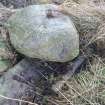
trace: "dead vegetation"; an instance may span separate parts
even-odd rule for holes
[[[105,79],[105,60],[104,56],[105,52],[105,29],[104,31],[105,25],[105,2],[102,0],[93,1],[91,0],[78,0],[76,3],[75,0],[65,0],[65,2],[59,7],[60,11],[61,11],[66,14],[71,16],[79,32],[80,36],[80,43],[81,53],[89,58],[86,66],[86,68],[82,68],[83,70],[82,72],[76,75],[68,81],[65,84],[61,91],[62,95],[59,92],[59,98],[54,98],[53,101],[56,102],[56,105],[99,105],[104,105],[105,103],[105,85],[104,87]]]
[[[65,83],[61,90],[58,89],[58,96],[44,96],[44,97],[43,101],[45,105],[105,105],[105,54],[105,28],[105,4],[104,0],[65,0],[63,4],[59,6],[59,10],[64,13],[71,16],[72,20],[73,20],[80,35],[80,48],[81,54],[87,57],[88,59],[86,66],[81,69],[81,72],[73,76],[73,78],[71,78],[65,82]],[[44,79],[45,78],[47,77],[43,75]],[[5,97],[8,99],[11,99],[9,98]],[[3,97],[1,98],[6,98],[4,97]],[[19,100],[17,101],[22,101],[20,100]]]

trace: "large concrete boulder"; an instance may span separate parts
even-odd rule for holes
[[[55,5],[49,4],[45,4],[43,5],[35,5],[27,7],[23,9],[21,9],[10,17],[7,24],[8,24],[8,28],[10,35],[10,39],[12,44],[17,51],[29,57],[42,59],[50,61],[62,62],[66,62],[71,60],[75,58],[79,53],[79,36],[75,27],[71,19],[67,16],[57,11],[56,12]]]

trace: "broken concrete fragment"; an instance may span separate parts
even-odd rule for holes
[[[37,69],[36,65],[35,65],[29,60],[25,59],[23,60],[15,66],[12,68],[7,72],[0,78],[0,105],[19,105],[19,101],[18,100],[22,100],[22,99],[26,101],[33,102],[34,98],[34,97],[36,94],[36,84],[40,78],[39,73],[38,75],[37,70],[39,71],[41,70]],[[17,100],[13,100],[16,99],[17,99]]]

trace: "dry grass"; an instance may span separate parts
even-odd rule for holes
[[[19,105],[23,105],[21,103],[24,103],[32,105],[38,105],[38,104],[30,102],[31,101],[20,100],[22,99],[16,99],[8,97],[1,95],[0,94],[0,98],[4,98],[3,99],[15,101],[20,103]]]
[[[76,75],[68,81],[66,83],[62,89],[59,93],[59,97],[50,97],[50,100],[54,101],[56,104],[57,105],[104,105],[105,103],[105,84],[104,86],[105,82],[105,65],[102,60],[102,59],[98,57],[94,57],[94,59],[92,63],[91,63],[87,66],[86,71],[82,71],[81,73]],[[51,104],[50,104],[48,105],[53,105]]]
[[[72,78],[66,82],[67,83],[63,86],[62,90],[59,90],[59,96],[57,97],[47,97],[47,102],[49,102],[45,105],[105,105],[105,59],[104,55],[105,43],[105,29],[104,31],[105,25],[105,4],[104,0],[65,0],[63,4],[61,5],[59,9],[64,13],[71,16],[72,20],[73,20],[80,35],[80,41],[81,52],[87,56],[89,56],[90,57],[86,66],[86,68],[82,68],[83,70],[82,72],[76,75]],[[92,53],[88,52],[89,50],[89,46],[93,44],[96,44],[96,48],[92,48],[96,50],[97,52],[97,54]],[[102,57],[101,58],[99,54],[98,56],[98,52],[101,53]],[[18,100],[12,99],[16,101],[20,101],[22,100]],[[7,97],[6,97],[7,99],[9,98]],[[91,57],[91,61],[90,59]]]
[[[80,34],[80,39],[84,42],[80,42],[81,44],[81,51],[87,56],[89,53],[86,51],[89,50],[89,46],[93,44],[96,44],[96,48],[94,48],[97,54],[92,53],[92,54],[88,56],[91,56],[91,62],[89,58],[89,61],[87,65],[86,68],[83,68],[83,71],[80,73],[76,75],[68,81],[67,81],[65,85],[59,93],[59,97],[50,97],[49,99],[56,103],[55,105],[105,105],[105,56],[104,58],[105,40],[105,4],[104,0],[97,0],[94,2],[91,0],[77,0],[75,3],[75,0],[65,0],[65,1],[61,7],[59,8],[62,12],[71,16]],[[102,56],[98,55],[98,51]],[[51,103],[48,105],[52,105]]]
[[[75,2],[76,0],[65,0],[65,2],[60,6],[60,10],[64,13],[70,15],[76,26],[78,31],[79,31],[81,38],[84,34],[86,38],[86,35],[88,40],[89,40],[89,43],[84,43],[86,44],[90,44],[104,37],[104,33],[105,21],[105,2],[101,0],[96,0],[98,1],[94,3],[94,2],[91,1],[93,0],[77,0],[79,2]]]

